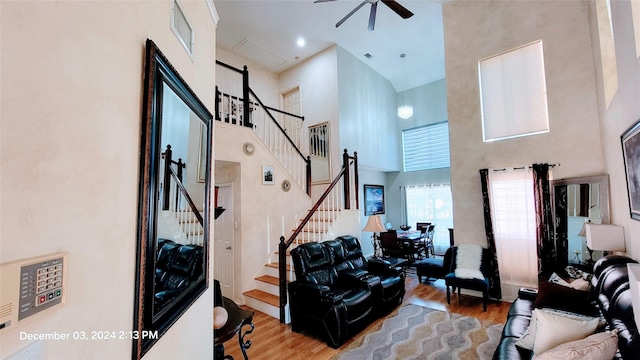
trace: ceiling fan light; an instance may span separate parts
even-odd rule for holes
[[[413,116],[413,106],[411,105],[403,105],[398,107],[397,112],[398,117],[399,117],[405,120],[408,119]]]

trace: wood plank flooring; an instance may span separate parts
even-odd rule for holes
[[[360,339],[366,334],[367,330],[376,329],[382,324],[384,318],[377,319],[364,330],[337,349],[330,348],[322,339],[304,333],[300,334],[292,331],[289,325],[281,324],[278,320],[256,310],[254,319],[255,331],[246,337],[253,342],[247,353],[250,360],[260,360],[283,359],[290,360],[327,360],[339,353],[351,343]],[[449,312],[462,314],[494,322],[504,323],[511,303],[495,302],[489,302],[486,313],[482,311],[482,299],[469,296],[461,295],[459,304],[457,295],[452,294],[451,305],[446,304],[446,290],[443,279],[432,282],[426,282],[423,277],[423,283],[419,283],[415,273],[409,272],[406,281],[406,294],[402,304],[411,303]],[[225,343],[226,354],[230,354],[237,360],[243,359],[238,343],[237,336]]]

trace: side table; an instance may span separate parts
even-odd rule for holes
[[[244,359],[249,360],[246,351],[252,344],[250,340],[245,340],[245,336],[253,332],[254,328],[253,320],[254,312],[242,309],[233,301],[223,296],[223,307],[227,310],[229,318],[224,326],[218,330],[214,330],[214,360],[220,360],[225,359],[233,360],[232,355],[224,355],[224,347],[223,343],[232,338],[237,333],[240,348],[243,354]],[[247,326],[251,327],[245,331],[242,328]]]

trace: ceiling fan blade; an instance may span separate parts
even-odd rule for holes
[[[374,3],[371,3],[370,17],[369,18],[368,29],[369,31],[373,31],[375,26],[376,13],[377,9],[377,2],[372,2]]]
[[[335,26],[338,27],[343,23],[350,17],[358,10],[368,2],[368,0],[365,0],[338,22]]]
[[[403,6],[398,3],[394,0],[381,0],[381,1],[400,16],[405,19],[409,18],[414,15],[413,13]]]
[[[329,2],[338,1],[336,0],[315,0],[314,3],[318,3]]]

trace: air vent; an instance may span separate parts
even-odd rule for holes
[[[10,301],[10,303],[0,306],[0,318],[2,318],[6,316],[10,316],[12,313],[13,302],[12,304]]]
[[[173,3],[171,23],[171,28],[174,33],[178,38],[187,52],[193,57],[194,35],[193,30],[178,1],[174,0]]]

